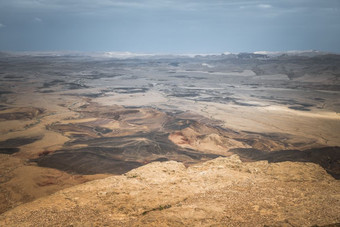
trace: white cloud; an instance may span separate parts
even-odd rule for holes
[[[58,12],[67,13],[101,14],[105,13],[112,14],[118,11],[122,13],[122,10],[170,10],[175,11],[218,12],[225,13],[234,12],[236,13],[240,10],[244,12],[250,11],[257,9],[286,13],[294,10],[299,12],[302,9],[319,11],[324,8],[333,9],[332,13],[338,13],[340,9],[339,0],[326,0],[322,1],[318,0],[287,0],[283,1],[271,0],[189,0],[102,0],[98,1],[88,0],[12,0],[2,1],[0,0],[0,14],[6,13],[6,9],[10,9],[19,12],[26,12],[31,11],[38,15],[42,12],[54,13]]]
[[[40,23],[42,22],[42,19],[38,17],[36,17],[35,16],[34,21]]]
[[[231,9],[240,7],[241,9],[256,6],[267,9],[270,4],[262,4],[261,0],[230,0],[226,1],[220,0],[179,0],[103,0],[99,1],[87,0],[10,0],[3,3],[0,0],[0,6],[7,7],[35,10],[36,12],[49,10],[56,11],[62,10],[81,12],[100,10],[120,9],[124,8],[131,9],[167,9],[184,11],[201,10]]]
[[[5,26],[5,25],[1,23],[0,24],[0,28],[6,27]]]
[[[267,9],[272,8],[272,5],[266,4],[260,4],[256,6],[260,7],[258,8]]]

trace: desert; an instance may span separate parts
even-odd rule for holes
[[[340,54],[312,51],[294,53],[268,54],[249,53],[202,55],[132,55],[126,58],[110,53],[40,53],[0,52],[0,226],[338,226],[340,222]]]

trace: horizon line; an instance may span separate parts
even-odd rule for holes
[[[320,50],[310,49],[308,50],[295,50],[273,51],[268,51],[264,50],[254,51],[228,52],[230,51],[218,52],[195,53],[193,52],[173,53],[169,52],[142,52],[120,51],[90,51],[68,50],[23,50],[25,51],[17,50],[0,50],[0,53],[16,54],[21,55],[43,55],[47,56],[52,55],[60,55],[60,56],[73,54],[82,55],[90,54],[95,55],[101,55],[96,57],[121,58],[141,57],[164,56],[180,56],[185,57],[206,56],[229,55],[236,55],[244,53],[258,54],[263,55],[271,55],[290,54],[294,55],[295,54],[311,53],[320,54],[340,54],[340,52],[336,52],[326,51]]]

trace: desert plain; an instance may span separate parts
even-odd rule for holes
[[[154,55],[118,57],[111,53],[0,53],[0,226],[339,226],[340,219],[340,55],[311,51],[313,52],[263,54],[250,53],[207,55]]]

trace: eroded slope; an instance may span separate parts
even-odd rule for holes
[[[155,162],[133,170],[122,176],[116,176],[90,182],[67,189],[48,197],[39,199],[31,203],[25,204],[5,213],[0,216],[0,225],[7,226],[64,226],[68,225],[79,226],[209,226],[261,226],[268,225],[303,226],[322,225],[340,222],[339,208],[340,182],[336,181],[317,165],[309,163],[296,163],[288,162],[269,164],[265,161],[250,163],[242,163],[237,155],[226,158],[219,158],[187,168],[183,164],[173,161],[160,163]]]

